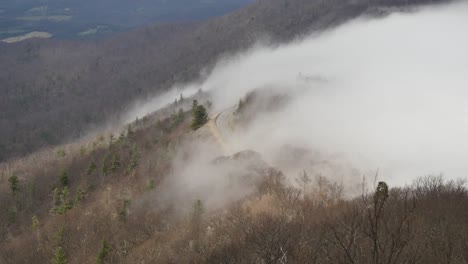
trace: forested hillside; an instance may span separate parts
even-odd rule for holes
[[[213,147],[217,144],[208,137],[206,126],[194,131],[190,128],[191,110],[173,110],[188,105],[180,101],[172,106],[173,114],[168,117],[162,112],[138,121],[114,135],[102,135],[88,142],[61,147],[17,162],[0,165],[0,263],[278,263],[463,263],[468,261],[468,228],[468,192],[463,181],[446,181],[440,176],[422,177],[409,187],[393,188],[384,182],[367,182],[372,179],[362,179],[362,193],[356,197],[347,197],[342,183],[333,181],[315,171],[303,171],[291,181],[283,172],[264,161],[259,153],[247,150],[223,157],[221,149],[212,150],[215,158],[199,165],[204,152],[203,142]],[[192,171],[189,178],[183,176],[186,170]],[[245,108],[236,115],[244,115],[249,108]]]
[[[118,115],[132,101],[150,96],[167,89],[174,84],[199,78],[201,69],[210,67],[221,55],[238,51],[251,45],[265,36],[276,42],[286,41],[312,30],[324,29],[364,14],[385,14],[390,7],[402,8],[413,5],[445,1],[423,0],[382,0],[376,1],[358,0],[354,1],[340,0],[327,1],[315,0],[261,0],[236,12],[204,22],[195,23],[159,25],[97,41],[32,40],[12,45],[0,43],[0,149],[0,160],[26,154],[45,146],[58,144],[82,135],[91,128],[98,126]]]

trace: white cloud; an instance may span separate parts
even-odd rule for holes
[[[332,155],[339,154],[362,172],[379,169],[381,178],[393,184],[402,184],[422,175],[433,173],[444,173],[448,178],[464,177],[468,171],[468,52],[468,4],[464,2],[443,6],[438,6],[411,13],[397,13],[381,19],[358,19],[332,30],[279,47],[257,46],[232,58],[222,60],[200,86],[213,93],[216,109],[223,109],[233,105],[248,92],[257,88],[271,85],[293,97],[292,103],[281,112],[259,118],[253,126],[233,141],[240,148],[251,148],[269,156],[280,146],[290,143],[311,148]],[[298,76],[319,76],[327,81],[305,83]]]

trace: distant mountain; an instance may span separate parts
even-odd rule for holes
[[[243,6],[253,0],[147,0],[130,1],[125,0],[16,0],[14,1],[1,1],[0,6],[0,39],[14,36],[32,31],[44,31],[60,37],[88,37],[122,30],[151,23],[200,20],[215,16],[221,15]]]
[[[364,14],[381,14],[389,10],[415,5],[446,1],[442,0],[381,0],[377,1],[361,0],[259,0],[253,4],[232,13],[203,22],[166,24],[154,26],[96,41],[32,40],[11,44],[0,43],[0,131],[0,160],[28,153],[45,146],[58,144],[81,135],[90,128],[98,125],[119,113],[134,100],[144,98],[169,88],[172,84],[197,79],[202,68],[212,65],[222,54],[238,51],[253,44],[259,36],[269,35],[274,41],[283,42],[310,31],[334,26]]]

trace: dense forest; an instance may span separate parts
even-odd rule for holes
[[[396,7],[446,1],[420,0],[410,1],[404,0],[354,1],[336,0],[330,1],[312,0],[263,0],[221,17],[201,22],[159,25],[95,41],[31,40],[14,44],[0,43],[0,141],[0,161],[23,155],[47,146],[60,144],[84,135],[88,131],[114,119],[134,100],[150,97],[169,88],[176,83],[182,83],[201,78],[202,69],[208,70],[219,58],[250,46],[260,39],[269,38],[272,42],[279,43],[293,39],[313,30],[325,29],[361,15],[381,15]]]
[[[254,149],[253,144],[239,144],[237,151],[227,151],[217,119],[225,113],[224,125],[233,133],[245,133],[259,123],[275,122],[265,116],[287,109],[300,95],[274,90],[276,84],[266,85],[243,95],[235,106],[221,112],[213,106],[216,95],[200,88],[193,95],[177,94],[174,101],[154,112],[125,124],[121,117],[134,101],[152,98],[178,84],[203,79],[219,59],[250,47],[260,40],[278,45],[313,32],[320,32],[360,16],[384,16],[395,10],[411,11],[412,6],[446,1],[426,0],[259,0],[253,4],[227,15],[204,21],[155,25],[97,40],[29,40],[13,44],[0,43],[0,179],[0,264],[35,263],[71,264],[92,263],[126,263],[323,264],[327,263],[412,264],[468,263],[468,188],[465,180],[448,180],[442,175],[405,175],[408,184],[394,186],[380,178],[379,172],[370,174],[359,169],[340,170],[336,174],[315,164],[333,167],[333,159],[341,159],[340,153],[321,156],[317,147],[266,140],[264,131],[251,137],[255,141],[277,144],[278,160],[272,159],[265,150]],[[288,115],[270,116],[288,119],[294,112],[285,111]],[[306,116],[299,122],[313,122]]]
[[[89,142],[65,146],[0,167],[0,263],[291,263],[464,263],[468,261],[468,214],[468,192],[463,181],[444,181],[443,176],[425,176],[406,187],[393,188],[385,183],[363,178],[361,195],[348,197],[343,185],[313,171],[304,171],[292,179],[265,162],[259,154],[248,150],[224,157],[221,152],[209,164],[215,171],[229,173],[214,175],[195,189],[187,188],[191,179],[180,182],[176,180],[181,168],[200,155],[200,147],[186,148],[190,141],[204,141],[213,145],[205,135],[204,126],[193,133],[190,124],[194,111],[178,110],[166,118],[148,117],[130,125],[117,135],[102,135]],[[239,195],[238,183],[246,190]],[[206,175],[195,178],[202,181]],[[224,195],[217,196],[216,189]]]

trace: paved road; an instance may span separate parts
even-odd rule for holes
[[[215,138],[222,148],[225,154],[230,154],[230,148],[228,143],[229,141],[230,133],[232,130],[229,125],[229,116],[232,115],[235,110],[235,107],[231,107],[213,116],[210,120],[208,125],[209,125],[210,130]]]

